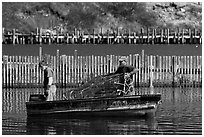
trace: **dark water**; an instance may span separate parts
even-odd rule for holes
[[[88,135],[86,134],[95,135],[131,135],[150,134],[148,135],[157,134],[174,134],[172,135],[189,134],[195,135],[197,134],[202,135],[202,88],[184,88],[180,89],[178,88],[174,89],[170,88],[155,88],[153,92],[162,94],[162,103],[159,107],[155,115],[150,115],[147,117],[134,117],[126,118],[122,117],[112,118],[108,117],[78,118],[54,117],[38,118],[27,118],[26,114],[25,103],[28,99],[30,94],[38,93],[42,92],[42,89],[31,89],[3,89],[2,94],[2,135],[8,134],[13,135],[13,134],[22,135],[36,134],[41,135],[49,135],[54,134],[61,135],[65,134],[72,135]],[[62,91],[65,91],[67,89],[58,89],[57,99],[62,98]],[[144,88],[139,91],[145,92],[149,92],[149,89]]]
[[[79,55],[86,56],[97,55],[101,56],[112,55],[122,55],[137,54],[141,54],[143,49],[145,52],[145,54],[150,55],[170,56],[174,55],[179,56],[202,56],[202,45],[196,44],[157,44],[153,45],[149,44],[118,44],[95,44],[97,45],[89,44],[84,45],[76,44],[72,44],[68,45],[64,44],[56,45],[57,44],[45,45],[33,45],[29,44],[23,45],[7,45],[3,44],[2,47],[2,55],[23,56],[38,56],[39,54],[39,47],[42,47],[43,51],[43,55],[44,54],[56,55],[58,49],[60,55],[74,55],[74,51],[77,50],[77,54]]]

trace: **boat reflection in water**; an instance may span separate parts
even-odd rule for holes
[[[72,135],[84,135],[88,134],[99,135],[104,134],[102,135],[109,134],[119,134],[123,135],[140,134],[152,134],[156,131],[157,125],[157,123],[154,112],[150,113],[148,113],[148,115],[139,116],[135,117],[108,117],[92,116],[88,117],[88,116],[84,117],[74,116],[70,117],[67,115],[61,114],[49,116],[51,115],[49,115],[37,117],[27,117],[27,134],[37,135],[41,134],[42,135],[49,135],[54,134],[61,135],[65,134]]]

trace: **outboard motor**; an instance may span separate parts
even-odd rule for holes
[[[35,95],[30,95],[29,101],[46,101],[46,97],[42,94],[33,94]]]

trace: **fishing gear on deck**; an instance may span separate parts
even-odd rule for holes
[[[111,96],[115,96],[126,95],[133,91],[133,82],[129,75],[125,74],[110,74],[112,75],[108,75],[98,76],[85,83],[81,86],[78,88],[71,90],[68,94],[69,97],[65,97],[67,100],[67,98],[71,99],[82,98],[91,98],[98,97]]]

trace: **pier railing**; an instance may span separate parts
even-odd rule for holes
[[[64,55],[60,55],[58,49],[55,56],[50,55],[42,56],[42,53],[38,56],[3,56],[2,71],[2,84],[4,88],[20,87],[41,87],[43,82],[43,76],[42,72],[39,68],[39,62],[44,58],[48,61],[50,65],[53,69],[55,73],[56,79],[56,83],[58,87],[74,87],[78,86],[99,75],[104,75],[116,71],[118,64],[118,60],[120,56],[113,55],[99,56],[92,55],[88,56],[81,56],[77,55],[77,51],[75,51],[74,56]],[[128,60],[128,65],[132,65],[140,70],[134,75],[133,79],[136,87],[174,87],[180,86],[183,87],[198,87],[202,86],[202,56],[161,56],[145,55],[143,50],[142,55],[136,54],[132,54],[126,56]]]
[[[93,29],[92,33],[88,33],[80,30],[75,29],[71,32],[67,32],[38,28],[37,27],[36,32],[32,32],[29,34],[21,33],[14,29],[10,32],[5,30],[5,28],[3,28],[2,41],[3,44],[202,44],[202,35],[201,30],[193,29],[187,28],[189,29],[181,29],[173,30],[168,28],[164,29],[146,28],[141,28],[140,31],[136,32],[132,32],[131,30],[108,30],[104,33],[102,27],[100,32]]]

